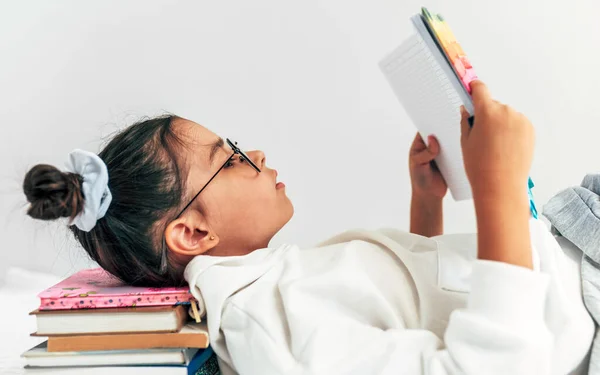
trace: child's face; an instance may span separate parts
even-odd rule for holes
[[[277,171],[267,167],[264,153],[260,151],[249,151],[245,153],[262,172],[258,173],[248,162],[241,162],[238,154],[221,170],[181,216],[188,227],[188,232],[199,233],[194,241],[191,235],[186,241],[184,233],[175,231],[175,236],[180,236],[178,241],[167,241],[171,250],[179,246],[188,247],[198,246],[195,253],[187,250],[184,254],[194,256],[203,253],[213,255],[243,255],[259,248],[267,247],[270,240],[293,216],[293,206],[286,194],[285,186],[277,183]],[[190,199],[200,191],[234,152],[226,143],[218,149],[211,147],[221,138],[204,127],[188,120],[180,119],[174,125],[176,130],[189,146],[182,150],[189,170],[186,186],[186,199]]]

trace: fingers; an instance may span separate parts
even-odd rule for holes
[[[471,128],[469,122],[468,123],[469,114],[466,110],[464,106],[460,106],[461,118],[461,122],[460,120],[461,126],[461,141],[465,140],[468,136],[471,130]]]
[[[438,155],[440,150],[439,142],[437,140],[434,136],[429,136],[428,139],[429,143],[429,147],[424,148],[424,149],[416,153],[411,157],[414,163],[419,165],[428,163],[435,159]]]
[[[418,165],[426,164],[434,160],[435,156],[429,150],[425,150],[421,152],[415,155],[414,155],[412,159],[415,164]]]

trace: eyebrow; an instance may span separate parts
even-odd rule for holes
[[[211,146],[209,157],[209,161],[211,165],[213,164],[214,160],[214,158],[217,152],[224,147],[224,141],[220,136],[217,141],[214,142]]]

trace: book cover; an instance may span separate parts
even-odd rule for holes
[[[100,308],[156,306],[187,304],[193,299],[188,287],[149,288],[128,286],[100,268],[82,270],[37,295],[41,301],[39,310],[95,309]]]
[[[218,365],[218,361],[217,357],[212,348],[210,346],[204,350],[200,350],[192,360],[188,366],[189,370],[188,374],[192,375],[220,375],[220,369]]]
[[[146,364],[129,365],[75,366],[43,367],[25,366],[25,368],[39,375],[52,374],[68,375],[72,374],[103,375],[111,373],[122,375],[136,374],[153,375],[165,374],[194,375],[220,375],[217,357],[210,345],[208,348],[199,350],[192,358],[186,358],[186,363],[179,365],[174,365],[156,364],[152,365]]]
[[[99,334],[56,336],[49,337],[47,347],[48,352],[90,351],[109,350],[129,350],[163,348],[196,348],[203,349],[208,347],[209,339],[206,323],[197,324],[191,323],[183,327],[179,332],[173,333],[107,334]]]
[[[21,355],[26,360],[27,366],[34,367],[57,367],[80,366],[111,366],[134,365],[187,365],[199,350],[195,348],[176,348],[133,350],[107,351],[73,352],[47,352],[47,342],[44,342],[29,350]]]
[[[465,89],[470,94],[471,92],[470,83],[478,78],[466,54],[461,46],[457,41],[452,31],[442,15],[429,12],[427,8],[423,7],[421,17],[446,58]]]

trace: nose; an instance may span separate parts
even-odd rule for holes
[[[247,152],[247,154],[255,165],[261,170],[265,167],[266,163],[266,157],[263,151],[257,150],[253,150],[255,151],[251,151]]]

